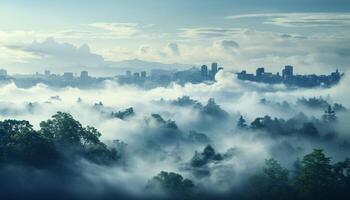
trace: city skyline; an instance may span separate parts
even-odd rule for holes
[[[187,84],[198,84],[202,83],[209,84],[215,84],[220,77],[215,77],[219,72],[225,69],[216,62],[212,62],[210,68],[205,64],[200,67],[192,67],[188,69],[158,69],[154,68],[150,69],[137,70],[133,71],[129,69],[121,74],[111,74],[108,76],[96,76],[92,75],[86,70],[80,71],[80,75],[75,71],[66,71],[62,73],[53,73],[49,70],[45,70],[43,73],[37,72],[33,74],[8,74],[6,69],[0,69],[0,83],[5,84],[15,83],[16,87],[25,88],[35,87],[39,84],[44,84],[50,87],[62,88],[69,87],[74,87],[82,89],[101,87],[109,81],[115,82],[122,85],[131,85],[146,89],[153,89],[159,87],[167,87],[172,84],[186,85]],[[290,86],[295,89],[302,88],[324,87],[329,88],[337,85],[345,74],[337,69],[329,74],[324,74],[318,75],[314,73],[310,74],[303,74],[295,73],[293,65],[285,65],[281,72],[274,73],[266,71],[264,67],[257,68],[255,74],[248,73],[245,69],[239,72],[224,72],[221,74],[232,74],[231,81],[239,80],[252,82],[265,83],[269,85],[278,84],[283,84],[288,87]]]
[[[299,67],[302,74],[316,71],[320,73],[331,71],[338,68],[345,72],[348,68],[349,53],[350,9],[349,3],[342,0],[332,1],[324,0],[314,3],[308,0],[302,2],[269,0],[262,3],[258,1],[226,1],[193,0],[187,1],[106,1],[102,3],[98,1],[57,1],[43,2],[16,0],[12,1],[2,0],[0,10],[0,67],[5,68],[12,72],[29,71],[41,71],[47,68],[54,70],[85,67],[100,68],[108,66],[118,68],[123,66],[120,61],[137,59],[145,61],[172,64],[198,65],[215,60],[231,71],[246,68],[252,70],[259,66],[268,66],[274,71],[287,63]]]

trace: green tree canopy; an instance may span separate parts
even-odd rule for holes
[[[315,149],[312,153],[305,155],[301,163],[301,169],[296,179],[296,188],[301,195],[302,198],[309,199],[326,199],[330,198],[329,194],[330,194],[333,188],[334,179],[332,171],[331,159],[325,156],[322,149]]]
[[[77,152],[89,159],[95,162],[100,163],[106,163],[117,159],[117,154],[115,149],[108,149],[106,145],[99,140],[101,134],[98,130],[93,127],[87,126],[88,127],[83,127],[80,122],[76,120],[68,113],[58,112],[57,114],[53,115],[51,119],[40,123],[41,130],[40,131],[41,134],[53,142],[60,151],[65,151],[65,153]]]
[[[34,130],[32,125],[28,121],[10,120],[6,120],[1,122],[0,123],[0,160],[4,162],[8,162],[10,163],[14,162],[19,163],[37,165],[44,165],[53,160],[58,158],[58,154],[52,143],[43,136]]]
[[[152,178],[148,183],[147,188],[150,189],[154,189],[158,188],[163,190],[168,193],[180,195],[186,194],[190,194],[194,187],[194,185],[192,181],[188,179],[184,179],[181,175],[173,172],[169,172],[161,171],[158,175]]]

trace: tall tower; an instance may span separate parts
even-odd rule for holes
[[[82,80],[87,80],[89,78],[88,71],[81,71],[80,78]]]
[[[147,74],[146,71],[142,71],[141,74],[141,78],[146,78]]]
[[[216,63],[212,63],[211,68],[213,74],[215,77],[216,72],[217,74],[218,68],[218,64]]]
[[[285,80],[293,76],[293,66],[289,65],[286,65],[283,71],[282,72],[283,79]]]
[[[257,68],[256,71],[256,76],[258,77],[263,75],[264,73],[264,68]]]
[[[205,80],[207,78],[208,74],[208,67],[206,65],[202,65],[204,66],[201,66],[201,75]]]

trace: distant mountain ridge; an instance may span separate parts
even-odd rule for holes
[[[131,59],[133,60],[113,61],[105,61],[106,63],[105,65],[93,67],[86,67],[86,70],[90,71],[95,74],[100,74],[111,75],[111,73],[116,74],[124,73],[127,70],[140,72],[141,71],[145,71],[149,72],[153,69],[174,70],[184,70],[192,67],[195,65],[185,64],[181,64],[177,63],[171,64],[159,63],[161,62],[146,61],[138,59]]]

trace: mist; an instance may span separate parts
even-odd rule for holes
[[[118,159],[114,165],[99,165],[83,158],[76,158],[70,163],[64,163],[60,173],[24,165],[11,165],[4,168],[1,173],[2,178],[10,177],[11,181],[6,184],[3,180],[0,185],[8,185],[0,192],[9,195],[19,195],[14,192],[14,185],[21,183],[18,187],[23,189],[24,193],[37,197],[43,189],[47,191],[41,198],[49,197],[53,191],[69,198],[112,198],[117,196],[127,198],[168,198],[166,191],[146,189],[151,179],[162,171],[178,173],[192,181],[196,186],[196,191],[225,196],[235,191],[241,190],[248,177],[258,170],[264,163],[265,159],[276,158],[285,168],[292,169],[295,161],[315,149],[322,149],[336,161],[344,159],[348,156],[349,145],[345,145],[350,138],[348,131],[350,126],[347,122],[350,116],[349,109],[350,96],[346,93],[350,80],[348,76],[344,77],[339,84],[331,88],[292,89],[285,86],[246,82],[239,80],[230,72],[220,71],[216,76],[216,83],[186,84],[182,86],[174,83],[167,87],[159,87],[147,90],[131,85],[119,85],[115,82],[106,81],[101,89],[54,88],[41,84],[27,89],[19,88],[13,83],[1,86],[0,95],[0,120],[12,119],[29,121],[36,131],[40,129],[40,122],[45,121],[58,112],[69,113],[84,126],[94,126],[101,134],[101,141],[109,147],[117,149]],[[292,132],[276,134],[267,129],[237,128],[237,122],[242,115],[249,126],[255,119],[267,115],[272,118],[297,121],[294,130],[302,129],[301,124],[312,121],[318,130],[318,135],[313,138]],[[346,109],[337,112],[337,122],[327,129],[323,128],[321,121],[325,108],[321,107],[313,108],[302,103],[301,98],[309,99],[314,97],[323,99],[331,105],[335,103],[342,105]],[[202,153],[209,144],[220,159],[201,157]],[[192,160],[197,153],[201,161],[199,165]],[[129,108],[133,108],[131,114],[119,115]],[[329,132],[337,132],[333,137],[327,137]]]

